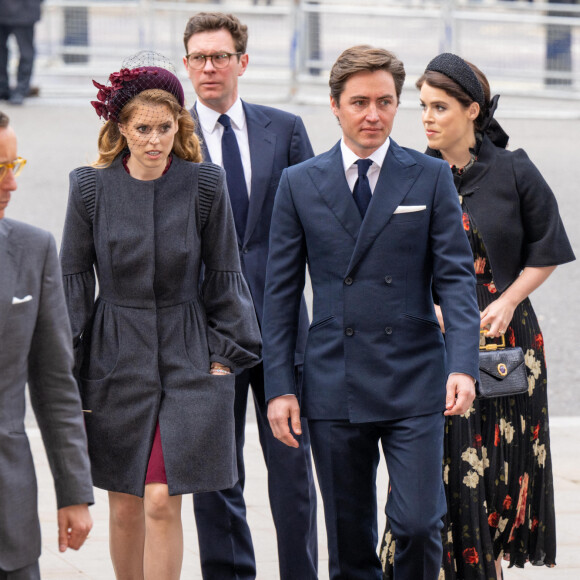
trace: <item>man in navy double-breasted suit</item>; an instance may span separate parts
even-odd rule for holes
[[[184,40],[187,55],[183,61],[199,100],[191,111],[196,123],[196,130],[202,142],[204,160],[220,164],[226,169],[229,191],[234,211],[242,269],[251,291],[258,320],[261,324],[271,216],[276,192],[283,169],[312,157],[314,153],[300,117],[273,108],[242,102],[238,94],[238,79],[245,71],[249,61],[246,53],[247,29],[235,16],[218,13],[200,13],[190,19],[185,29]],[[196,495],[194,501],[203,576],[205,580],[251,580],[257,576],[251,534],[246,519],[246,508],[243,495],[245,476],[243,451],[248,390],[252,386],[260,441],[267,467],[270,504],[277,535],[280,580],[312,580],[317,578],[316,494],[312,469],[308,428],[304,420],[300,449],[291,449],[275,439],[268,424],[262,364],[236,375],[235,418],[239,481],[233,489]],[[306,308],[301,300],[300,327],[293,346],[296,377],[300,377],[308,323]],[[233,131],[241,165],[231,168],[226,158],[231,151],[223,149],[226,128],[222,125],[227,114],[228,131]],[[236,192],[244,197],[242,205]]]
[[[463,414],[472,403],[478,370],[479,313],[476,301],[472,254],[463,230],[460,208],[449,168],[444,162],[401,147],[389,138],[405,75],[402,63],[389,51],[361,46],[346,50],[335,63],[330,75],[331,107],[342,128],[342,140],[328,152],[287,170],[282,175],[273,212],[263,320],[264,359],[269,420],[276,437],[290,446],[298,446],[293,434],[300,428],[299,413],[308,418],[312,448],[325,510],[331,580],[378,580],[383,576],[377,555],[376,478],[380,441],[386,458],[391,488],[386,509],[397,541],[395,575],[398,580],[437,580],[441,559],[441,519],[446,509],[442,478],[442,449],[444,414]],[[301,405],[294,395],[293,349],[307,264],[314,293],[313,318],[306,345]],[[433,295],[437,296],[445,317],[445,342],[434,313]]]

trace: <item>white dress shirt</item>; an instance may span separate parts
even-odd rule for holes
[[[218,121],[221,114],[206,106],[198,100],[196,104],[196,109],[204,140],[210,154],[212,162],[223,167],[221,140],[224,128]],[[244,172],[248,195],[251,195],[251,175],[252,177],[250,151],[246,119],[241,100],[239,97],[229,110],[225,113],[230,117],[231,125],[237,140]]]
[[[390,138],[387,138],[385,142],[367,158],[374,162],[369,168],[367,173],[367,177],[369,181],[371,192],[374,192],[379,176],[381,168],[384,162],[390,143]],[[352,193],[358,177],[358,167],[355,162],[361,158],[353,152],[346,144],[343,137],[341,140],[341,150],[344,168],[346,177],[349,187]]]

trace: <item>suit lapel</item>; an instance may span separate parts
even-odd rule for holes
[[[195,132],[200,142],[201,149],[202,151],[203,161],[207,162],[211,162],[211,157],[203,136],[203,132],[199,120],[197,113],[196,106],[195,104],[189,111],[194,121],[195,125]]]
[[[17,264],[18,249],[11,238],[12,227],[5,218],[0,220],[0,336],[1,336],[11,307],[15,289],[18,269]]]
[[[256,225],[259,220],[264,201],[268,193],[272,177],[276,143],[276,134],[267,128],[272,120],[262,111],[243,102],[243,106],[246,118],[252,170],[251,185],[248,214],[245,233],[246,241],[250,238]]]
[[[372,199],[362,224],[347,273],[351,272],[360,260],[366,253],[378,235],[386,225],[396,209],[402,202],[421,171],[421,167],[401,148],[392,139],[386,157],[381,170],[377,184],[373,193]]]
[[[357,239],[362,221],[358,209],[350,191],[343,168],[342,155],[339,142],[327,153],[319,157],[317,163],[308,169],[312,182],[336,218],[353,239]]]

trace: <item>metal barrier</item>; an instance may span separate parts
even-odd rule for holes
[[[330,67],[343,48],[360,42],[388,48],[404,61],[408,76],[407,87],[421,74],[429,60],[438,53],[446,51],[454,52],[475,63],[486,73],[494,90],[507,94],[540,95],[570,98],[580,97],[580,36],[580,5],[521,1],[418,0],[381,2],[340,0],[301,0],[299,13],[301,37],[297,84],[299,95],[304,95],[303,85],[309,90],[317,84],[326,84]]]
[[[250,0],[204,3],[193,0],[46,0],[42,18],[36,29],[37,58],[34,78],[44,94],[61,93],[64,82],[67,94],[84,96],[95,92],[89,79],[105,80],[108,73],[117,69],[123,58],[141,49],[155,49],[172,59],[189,87],[181,62],[184,52],[182,36],[187,19],[196,12],[216,10],[235,13],[248,25],[250,65],[241,82],[244,96],[268,101],[294,100],[310,103],[327,97],[328,71],[339,53],[346,47],[363,43],[390,48],[404,61],[410,84],[423,70],[430,58],[442,51],[452,51],[477,64],[487,75],[494,89],[506,93],[578,98],[580,94],[580,6],[573,0],[562,0],[558,3],[519,0]]]
[[[222,10],[235,13],[249,27],[250,33],[248,48],[251,64],[242,82],[250,91],[266,100],[275,101],[289,100],[293,83],[294,65],[292,58],[295,6],[289,3],[278,5],[255,5],[248,0],[244,3],[209,3],[178,1],[148,0],[89,1],[47,0],[44,5],[43,16],[36,29],[37,60],[35,66],[35,80],[42,88],[43,94],[62,93],[62,84],[66,83],[67,94],[83,96],[95,94],[91,79],[104,82],[111,71],[118,70],[122,59],[142,49],[152,49],[162,53],[173,61],[186,87],[190,86],[182,61],[184,53],[183,32],[187,19],[197,12]]]

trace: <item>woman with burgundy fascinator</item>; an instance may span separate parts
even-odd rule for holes
[[[443,536],[444,552],[440,580],[486,580],[503,577],[502,560],[509,562],[509,566],[524,567],[525,562],[554,567],[556,554],[554,498],[548,417],[546,369],[542,333],[528,296],[546,280],[558,265],[573,261],[575,257],[561,221],[555,196],[536,167],[523,150],[507,151],[508,136],[494,118],[499,96],[491,98],[488,80],[478,68],[454,54],[445,53],[433,58],[416,84],[419,90],[423,124],[428,142],[427,154],[445,159],[450,165],[463,213],[463,225],[474,255],[477,297],[481,315],[482,341],[505,342],[508,347],[522,347],[529,389],[521,394],[486,398],[478,397],[464,416],[446,418],[443,472],[448,508]],[[396,557],[396,545],[388,523],[381,549],[384,566],[384,578],[393,578],[393,564]],[[444,333],[444,312],[436,305],[437,316]]]
[[[116,578],[179,579],[183,550],[180,495],[230,488],[237,480],[234,434],[234,369],[253,367],[261,357],[261,340],[250,293],[240,269],[235,229],[223,169],[203,161],[191,116],[184,106],[184,91],[170,62],[158,53],[142,52],[126,60],[105,86],[94,81],[98,94],[93,106],[104,122],[98,138],[99,157],[92,166],[78,168],[70,173],[70,193],[61,249],[61,262],[73,335],[77,379],[82,398],[94,485],[108,491],[110,511],[110,551]]]

